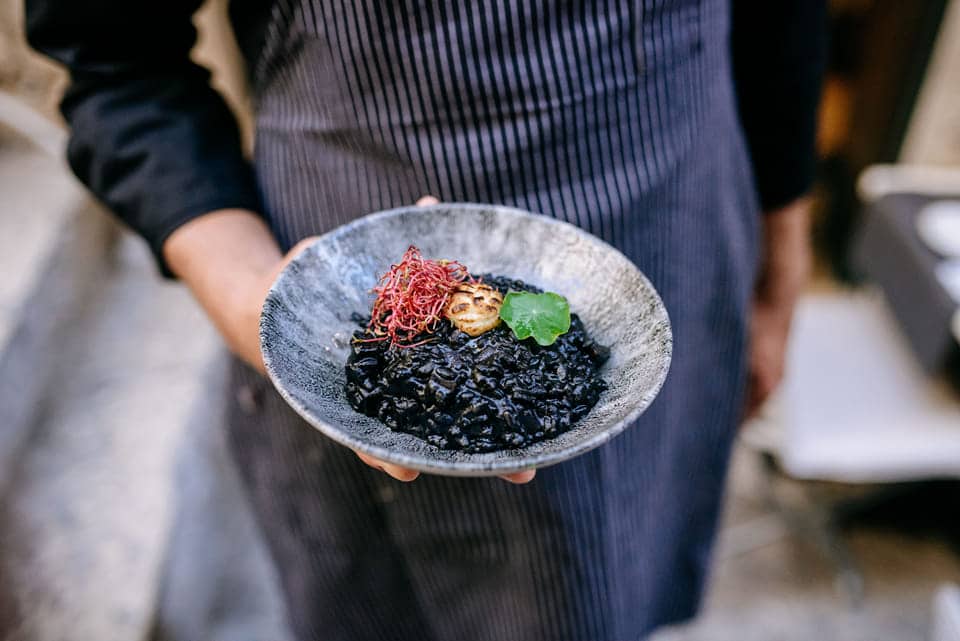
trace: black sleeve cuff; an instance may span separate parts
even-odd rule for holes
[[[260,213],[259,202],[256,196],[242,189],[231,191],[225,191],[212,195],[208,198],[196,200],[184,205],[180,210],[162,219],[158,220],[148,229],[136,230],[147,240],[161,274],[166,278],[171,279],[176,278],[165,261],[163,254],[163,246],[168,237],[181,226],[194,219],[215,211],[225,209],[240,209],[249,210],[255,213]]]
[[[181,74],[168,74],[128,81],[86,81],[77,77],[64,99],[63,110],[73,128],[66,155],[76,175],[125,223],[147,241],[165,278],[173,276],[162,256],[162,244],[174,230],[191,219],[222,208],[243,208],[259,213],[261,208],[254,173],[243,155],[233,115],[213,89],[208,86],[206,71],[191,66]]]
[[[25,12],[28,41],[39,51],[66,65],[71,77],[60,107],[71,130],[66,157],[75,174],[111,211],[148,242],[165,277],[172,276],[162,257],[162,244],[177,227],[194,218],[225,207],[261,211],[254,174],[244,157],[234,116],[221,97],[211,86],[209,71],[191,61],[190,52],[197,38],[191,17],[202,0],[170,0],[158,3],[140,3],[123,0],[26,0]]]
[[[788,203],[809,191],[815,179],[817,113],[826,58],[827,15],[825,0],[733,0],[731,44],[738,111],[750,153],[758,192],[763,210],[770,211]]]

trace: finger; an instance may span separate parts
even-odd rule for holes
[[[285,265],[311,245],[320,237],[316,236],[310,236],[299,241],[286,253],[282,262]]]
[[[373,458],[358,451],[354,451],[357,457],[364,463],[370,467],[382,471],[382,465],[378,460]]]
[[[536,470],[527,470],[520,472],[511,474],[503,475],[500,478],[514,484],[525,484],[530,482],[536,476]]]
[[[419,472],[415,470],[396,465],[390,464],[375,458],[359,452],[354,452],[364,463],[373,468],[382,471],[397,480],[405,482],[413,481],[419,476]]]
[[[756,370],[750,373],[748,385],[747,397],[747,401],[745,405],[744,418],[748,419],[754,417],[762,408],[765,403],[772,395],[776,390],[779,385],[782,376],[775,372],[771,372],[761,368],[757,368]]]
[[[283,257],[271,274],[271,283],[276,278],[291,261],[319,238],[318,236],[311,236],[301,240],[292,247]]]
[[[386,463],[382,463],[383,471],[396,480],[403,482],[409,482],[418,478],[420,474],[419,471],[404,467]]]
[[[431,195],[425,195],[415,202],[416,206],[427,206],[439,204],[440,200],[435,197]]]
[[[751,375],[747,390],[746,399],[742,413],[742,419],[745,420],[753,418],[760,406],[755,379],[755,377]]]

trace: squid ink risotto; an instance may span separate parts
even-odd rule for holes
[[[392,266],[373,290],[377,297],[369,316],[354,315],[359,327],[354,334],[346,367],[346,397],[355,410],[384,422],[389,428],[415,435],[440,448],[476,452],[518,448],[562,434],[589,412],[607,386],[598,373],[610,350],[592,340],[563,297],[518,280],[492,275],[474,276],[457,261],[424,259],[416,247],[410,247],[398,264]]]

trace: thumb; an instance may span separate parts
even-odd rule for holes
[[[415,205],[420,207],[434,205],[439,204],[440,200],[435,197],[431,195],[425,195],[416,201]]]
[[[281,262],[282,266],[286,266],[290,262],[298,255],[315,242],[320,236],[310,236],[299,241],[285,254]]]
[[[320,236],[311,236],[301,240],[288,250],[273,270],[271,281],[272,282],[288,264],[308,247],[314,243]]]

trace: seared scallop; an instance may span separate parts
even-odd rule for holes
[[[499,312],[503,302],[503,297],[497,289],[483,284],[461,283],[450,297],[445,308],[445,314],[457,328],[471,336],[477,336],[496,327],[500,322]]]

